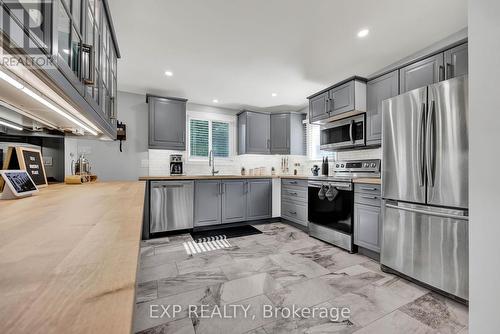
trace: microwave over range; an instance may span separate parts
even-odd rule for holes
[[[321,125],[320,132],[320,150],[333,150],[363,147],[366,145],[366,133],[365,128],[366,118],[365,113],[355,116]]]

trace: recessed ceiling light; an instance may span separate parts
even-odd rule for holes
[[[277,95],[277,93],[272,93],[271,95],[272,97],[276,97]]]
[[[165,75],[170,77],[173,76],[173,72],[169,71],[165,71]]]
[[[219,102],[218,99],[213,99],[212,102],[214,103],[218,103]]]
[[[357,34],[358,37],[361,38],[366,37],[369,33],[369,29],[364,29],[360,30]]]

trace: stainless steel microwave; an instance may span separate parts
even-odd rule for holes
[[[320,150],[333,150],[351,148],[366,146],[365,122],[366,124],[365,113],[322,125],[320,129]]]

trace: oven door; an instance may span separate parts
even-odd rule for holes
[[[354,193],[351,183],[331,182],[324,183],[318,182],[309,182],[308,189],[308,220],[313,223],[351,235],[353,230],[353,213]],[[327,196],[323,197],[320,193],[323,186],[323,193],[332,187],[334,196],[333,198]]]
[[[357,115],[357,116],[329,123],[321,126],[320,135],[320,150],[333,150],[337,149],[358,147],[361,146],[365,146],[365,114]]]

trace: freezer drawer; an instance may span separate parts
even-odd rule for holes
[[[193,228],[193,195],[194,181],[151,181],[150,214],[150,233],[154,233]]]
[[[468,217],[464,216],[465,212],[460,210],[454,210],[389,201],[383,201],[383,233],[381,259],[382,264],[401,273],[446,292],[467,300],[468,296]]]

